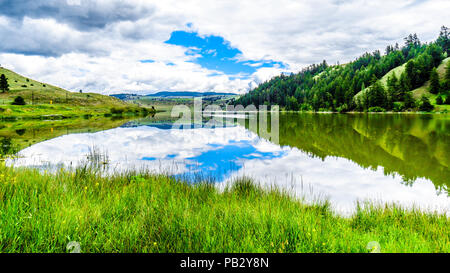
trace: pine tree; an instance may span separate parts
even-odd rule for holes
[[[409,86],[410,89],[409,89],[405,91],[409,91],[415,88],[416,82],[416,73],[415,64],[413,60],[409,60],[411,61],[408,61],[405,67],[405,71],[404,73],[406,77],[406,81],[408,82]]]
[[[1,89],[3,93],[4,93],[8,91],[9,91],[9,87],[8,80],[4,74],[3,73],[0,77],[0,91]]]
[[[387,98],[385,90],[380,81],[376,81],[370,88],[368,94],[368,101],[369,107],[376,107],[376,106],[385,108],[386,106]]]
[[[398,78],[396,76],[395,71],[392,76],[388,78],[387,82],[388,92],[389,96],[392,101],[397,101],[401,99],[401,97],[399,97],[399,88],[400,90],[399,82]]]
[[[442,25],[439,37],[436,42],[441,46],[445,53],[446,51],[448,55],[449,54],[450,54],[450,29]]]
[[[436,68],[433,68],[430,75],[430,83],[429,92],[433,94],[438,94],[440,89],[439,76],[437,72]]]
[[[411,84],[408,79],[405,72],[401,74],[399,82],[399,94],[400,98],[404,98],[405,93],[411,90],[412,89]]]
[[[424,94],[421,99],[421,102],[419,108],[420,111],[431,112],[434,108],[433,104],[432,106],[428,98]]]
[[[404,108],[407,109],[412,109],[416,107],[416,102],[413,97],[411,93],[412,92],[406,92],[404,95]]]

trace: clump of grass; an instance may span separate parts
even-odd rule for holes
[[[92,147],[89,147],[89,151],[87,155],[87,160],[88,164],[95,168],[99,168],[103,166],[107,165],[110,163],[109,156],[107,152],[108,151],[103,151],[97,146],[93,145]]]
[[[62,169],[55,173],[43,173],[34,169],[14,168],[0,165],[0,252],[66,252],[67,243],[74,241],[80,243],[81,252],[368,252],[366,247],[369,242],[378,242],[382,252],[450,252],[449,223],[447,216],[413,210],[406,210],[393,206],[380,207],[370,206],[358,207],[356,214],[349,218],[341,217],[332,213],[328,204],[306,204],[276,189],[264,190],[247,178],[242,178],[221,191],[212,183],[193,183],[181,181],[173,177],[145,172],[131,172],[103,176],[89,168],[81,168],[71,171]]]

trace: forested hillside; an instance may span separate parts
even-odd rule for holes
[[[446,59],[450,54],[450,32],[448,28],[443,26],[436,41],[429,43],[422,43],[416,34],[411,34],[404,39],[405,43],[401,47],[397,44],[387,46],[383,55],[379,50],[370,53],[366,53],[350,63],[339,65],[328,65],[326,61],[305,68],[296,74],[278,76],[260,85],[235,101],[235,104],[250,105],[278,105],[288,110],[341,111],[382,111],[386,110],[401,111],[411,110],[430,111],[434,108],[434,104],[450,104],[450,63]],[[417,101],[414,97],[412,91],[426,85],[426,90]],[[447,61],[442,74],[437,72],[438,66],[442,64],[443,60]]]

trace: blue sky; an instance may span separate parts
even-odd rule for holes
[[[165,43],[184,47],[186,48],[186,55],[196,57],[193,62],[198,64],[207,69],[218,71],[227,75],[239,75],[240,77],[247,78],[261,68],[266,67],[272,67],[285,68],[286,66],[281,62],[270,60],[239,60],[242,56],[242,51],[237,48],[231,46],[230,42],[225,40],[223,37],[211,35],[207,36],[200,36],[197,32],[179,31],[172,32],[169,40],[165,41]],[[211,76],[215,76],[219,73],[211,73]]]
[[[197,173],[201,173],[209,178],[214,178],[217,182],[221,182],[229,177],[234,172],[238,172],[243,166],[243,162],[256,159],[263,160],[268,160],[285,156],[285,152],[262,152],[255,148],[253,143],[247,140],[243,140],[241,141],[230,141],[228,145],[208,144],[208,149],[198,149],[203,152],[196,156],[188,158],[178,157],[180,155],[174,154],[169,155],[164,158],[148,157],[143,157],[142,160],[153,161],[161,159],[175,159],[179,161],[187,161],[192,163],[186,165],[188,172],[179,176],[187,179],[194,178]]]

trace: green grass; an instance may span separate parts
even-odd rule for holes
[[[388,78],[392,77],[394,72],[398,80],[400,78],[401,74],[405,71],[406,63],[402,65],[395,68],[391,70],[383,76],[380,80],[380,81],[386,89],[387,87],[387,82]]]
[[[210,184],[202,183],[191,185],[163,175],[130,173],[111,176],[101,176],[92,169],[80,168],[73,172],[61,170],[54,174],[42,173],[37,170],[6,167],[2,163],[0,170],[0,252],[66,252],[67,243],[74,241],[81,243],[81,252],[312,252],[367,252],[366,245],[373,240],[380,243],[382,252],[450,252],[450,226],[447,216],[421,212],[417,210],[405,210],[395,206],[358,208],[357,213],[349,218],[337,216],[331,212],[329,203],[325,202],[308,205],[276,189],[263,190],[245,177],[222,192]]]
[[[44,117],[51,115],[59,115],[68,118],[77,117],[85,115],[102,115],[110,113],[112,109],[124,109],[124,112],[131,113],[139,112],[143,109],[137,105],[125,102],[116,98],[95,93],[88,93],[70,92],[61,88],[27,78],[10,70],[0,67],[0,74],[4,74],[8,79],[9,86],[9,91],[5,93],[0,93],[0,118],[21,118]],[[11,104],[16,96],[22,96],[28,105],[22,106],[16,106]]]

